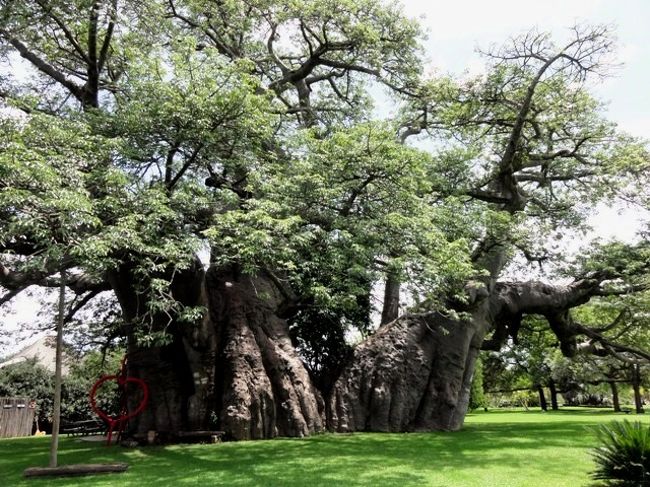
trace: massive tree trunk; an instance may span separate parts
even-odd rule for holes
[[[153,330],[165,327],[172,339],[168,345],[144,348],[136,343],[133,329],[129,342],[129,373],[147,380],[151,391],[151,403],[146,412],[135,420],[133,431],[142,433],[152,429],[172,436],[180,430],[214,427],[225,430],[231,439],[271,438],[277,436],[303,436],[324,430],[325,416],[328,428],[335,431],[383,431],[456,430],[462,427],[467,408],[475,360],[481,347],[498,346],[509,336],[515,338],[524,313],[537,313],[547,316],[566,353],[574,352],[576,329],[567,318],[566,309],[588,299],[584,285],[555,287],[540,283],[495,283],[471,290],[468,302],[454,305],[464,312],[464,320],[436,311],[406,315],[382,326],[375,334],[357,347],[350,361],[334,384],[325,404],[292,344],[286,322],[277,315],[285,298],[272,275],[252,277],[240,274],[234,269],[210,269],[206,274],[198,261],[191,269],[177,274],[172,285],[173,296],[183,304],[207,306],[208,311],[200,322],[193,325],[162,321],[160,316],[154,317]],[[142,316],[144,308],[127,268],[113,274],[111,281],[129,323]],[[493,330],[493,336],[487,342],[484,337]]]
[[[280,301],[277,291],[270,282],[259,277],[253,278],[226,271],[210,270],[206,280],[209,291],[210,316],[218,335],[217,385],[218,391],[217,413],[220,427],[234,439],[271,438],[277,436],[304,436],[323,430],[324,403],[319,393],[312,384],[309,375],[291,341],[287,324],[275,315],[273,304]]]
[[[143,434],[150,430],[158,431],[161,435],[172,437],[179,431],[190,429],[204,429],[208,427],[214,402],[214,382],[216,347],[216,335],[208,317],[191,324],[177,322],[165,314],[156,314],[146,318],[144,324],[139,322],[146,313],[146,298],[140,293],[131,269],[127,265],[110,274],[109,279],[119,301],[128,327],[128,375],[143,379],[148,385],[150,396],[149,404],[142,414],[131,420],[129,430],[131,434]],[[189,269],[177,273],[172,282],[172,292],[175,299],[186,306],[206,306],[206,291],[204,285],[204,270],[198,259]],[[142,326],[150,327],[148,331],[159,332],[165,330],[170,339],[165,345],[147,346],[137,342],[138,330]],[[129,390],[129,408],[134,409],[140,401],[139,391]]]
[[[515,340],[523,315],[529,313],[541,314],[548,317],[551,326],[560,339],[563,351],[568,355],[575,353],[577,346],[575,338],[577,331],[567,319],[566,309],[587,302],[592,284],[580,282],[567,286],[554,286],[538,282],[520,283],[488,282],[468,289],[469,302],[458,308],[470,316],[466,321],[456,320],[437,312],[405,316],[380,328],[376,334],[357,347],[351,361],[335,384],[328,401],[328,428],[337,431],[381,431],[456,430],[462,427],[469,400],[469,394],[476,356],[481,348],[498,349],[509,336]],[[498,252],[493,267],[500,268]],[[492,337],[484,342],[487,332],[494,330]]]
[[[448,430],[457,430],[462,426],[469,402],[470,386],[476,358],[487,329],[486,323],[478,319],[466,322],[451,319],[436,312],[420,315],[407,315],[383,327],[373,336],[356,349],[352,361],[335,384],[328,405],[328,428],[341,432],[362,430],[381,431]]]
[[[149,405],[141,415],[131,421],[130,434],[142,434],[154,429],[163,437],[173,439],[179,431],[218,428],[224,430],[231,439],[271,438],[277,436],[303,436],[323,430],[324,404],[291,342],[286,322],[275,315],[275,305],[280,301],[277,291],[271,283],[261,278],[254,279],[231,272],[210,270],[206,274],[198,260],[191,269],[177,274],[172,283],[172,292],[175,299],[188,306],[206,306],[209,310],[198,323],[175,323],[156,315],[152,319],[152,331],[166,330],[172,340],[166,345],[148,347],[137,343],[135,328],[130,331],[128,344],[129,375],[141,378],[147,383],[150,391]],[[122,269],[111,276],[111,281],[129,323],[134,323],[144,314],[144,304],[133,283],[129,269]],[[140,396],[135,391],[130,399],[130,409],[135,408]]]

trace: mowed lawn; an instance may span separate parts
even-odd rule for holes
[[[493,411],[468,415],[464,430],[455,433],[361,434],[325,434],[309,438],[225,443],[212,445],[182,445],[128,449],[121,447],[111,447],[64,437],[61,442],[60,463],[128,462],[130,466],[127,473],[67,479],[22,479],[22,470],[29,466],[43,466],[47,463],[49,437],[0,440],[0,486],[59,485],[159,487],[171,486],[360,486],[511,487],[576,487],[589,485],[592,466],[589,450],[595,443],[593,427],[601,423],[623,419],[649,421],[645,416],[626,415],[591,409],[565,409],[557,412]]]

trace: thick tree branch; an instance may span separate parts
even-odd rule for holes
[[[498,193],[476,189],[474,190],[470,190],[465,193],[466,195],[478,200],[490,203],[503,204],[510,202],[510,199],[506,198]]]
[[[570,357],[580,353],[592,353],[602,355],[618,353],[630,353],[645,360],[647,353],[643,351],[617,343],[612,339],[603,335],[620,324],[628,312],[624,309],[611,324],[600,328],[590,328],[575,322],[571,314],[571,309],[587,302],[593,297],[607,294],[609,292],[602,288],[602,280],[594,279],[581,279],[564,286],[547,284],[540,282],[510,283],[497,283],[491,305],[491,312],[494,316],[495,329],[491,337],[484,341],[482,348],[489,350],[499,350],[509,338],[516,339],[522,317],[527,314],[535,314],[544,316],[560,343],[560,348],[563,354]],[[631,286],[626,288],[627,293],[645,290],[647,286]],[[591,340],[585,343],[578,343],[578,335],[586,335]],[[595,346],[600,343],[600,348]]]
[[[10,291],[0,297],[0,306],[1,306],[8,302],[27,288],[27,286],[22,286],[14,289],[8,290]]]
[[[650,353],[638,348],[628,346],[623,344],[617,343],[606,337],[592,328],[576,323],[575,326],[577,332],[585,335],[591,339],[591,340],[601,344],[608,353],[618,359],[630,363],[638,363],[639,361],[621,354],[629,354],[646,362],[650,362]]]
[[[179,181],[196,160],[200,152],[203,147],[203,143],[199,143],[192,152],[186,159],[183,165],[171,180],[167,184],[167,189],[172,190]]]
[[[51,276],[56,275],[59,271],[56,265],[46,266],[46,270],[20,271],[15,271],[8,268],[4,264],[0,263],[0,286],[10,291],[10,294],[15,291],[19,292],[30,286],[55,287],[59,287],[60,283],[59,279]],[[101,291],[110,290],[110,287],[105,280],[99,280],[82,273],[77,273],[73,274],[69,274],[66,280],[67,287],[77,294],[92,291]],[[74,266],[70,263],[63,266],[67,269],[71,269]],[[7,300],[11,299],[12,295]]]
[[[16,49],[20,56],[27,60],[37,69],[62,85],[80,102],[84,102],[84,89],[71,80],[67,78],[64,74],[32,52],[28,47],[19,40],[12,36],[5,29],[0,29],[0,35]]]

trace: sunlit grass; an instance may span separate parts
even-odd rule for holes
[[[59,485],[159,487],[192,485],[213,486],[388,486],[483,487],[576,487],[590,485],[589,473],[594,467],[588,451],[595,443],[594,425],[626,417],[603,410],[567,409],[556,412],[494,411],[469,415],[464,430],[456,433],[434,433],[321,435],[306,439],[286,439],[203,445],[183,445],[129,449],[65,438],[61,442],[60,463],[128,462],[130,467],[127,473],[68,479],[22,479],[23,468],[46,465],[48,456],[48,437],[0,440],[0,486]],[[635,419],[650,421],[641,415]]]

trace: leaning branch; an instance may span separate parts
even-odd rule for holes
[[[19,40],[12,36],[5,29],[0,29],[0,35],[10,44],[14,47],[21,57],[27,60],[36,68],[40,71],[59,83],[70,91],[70,92],[78,101],[82,102],[84,98],[84,92],[82,88],[67,77],[53,66],[42,59],[34,53],[24,44]]]
[[[639,363],[639,358],[644,363],[650,362],[650,353],[640,349],[615,342],[589,327],[576,323],[575,326],[578,332],[588,337],[592,340],[602,345],[604,349],[608,351],[609,354],[622,361],[630,363]],[[622,354],[629,354],[638,359],[634,359]]]

